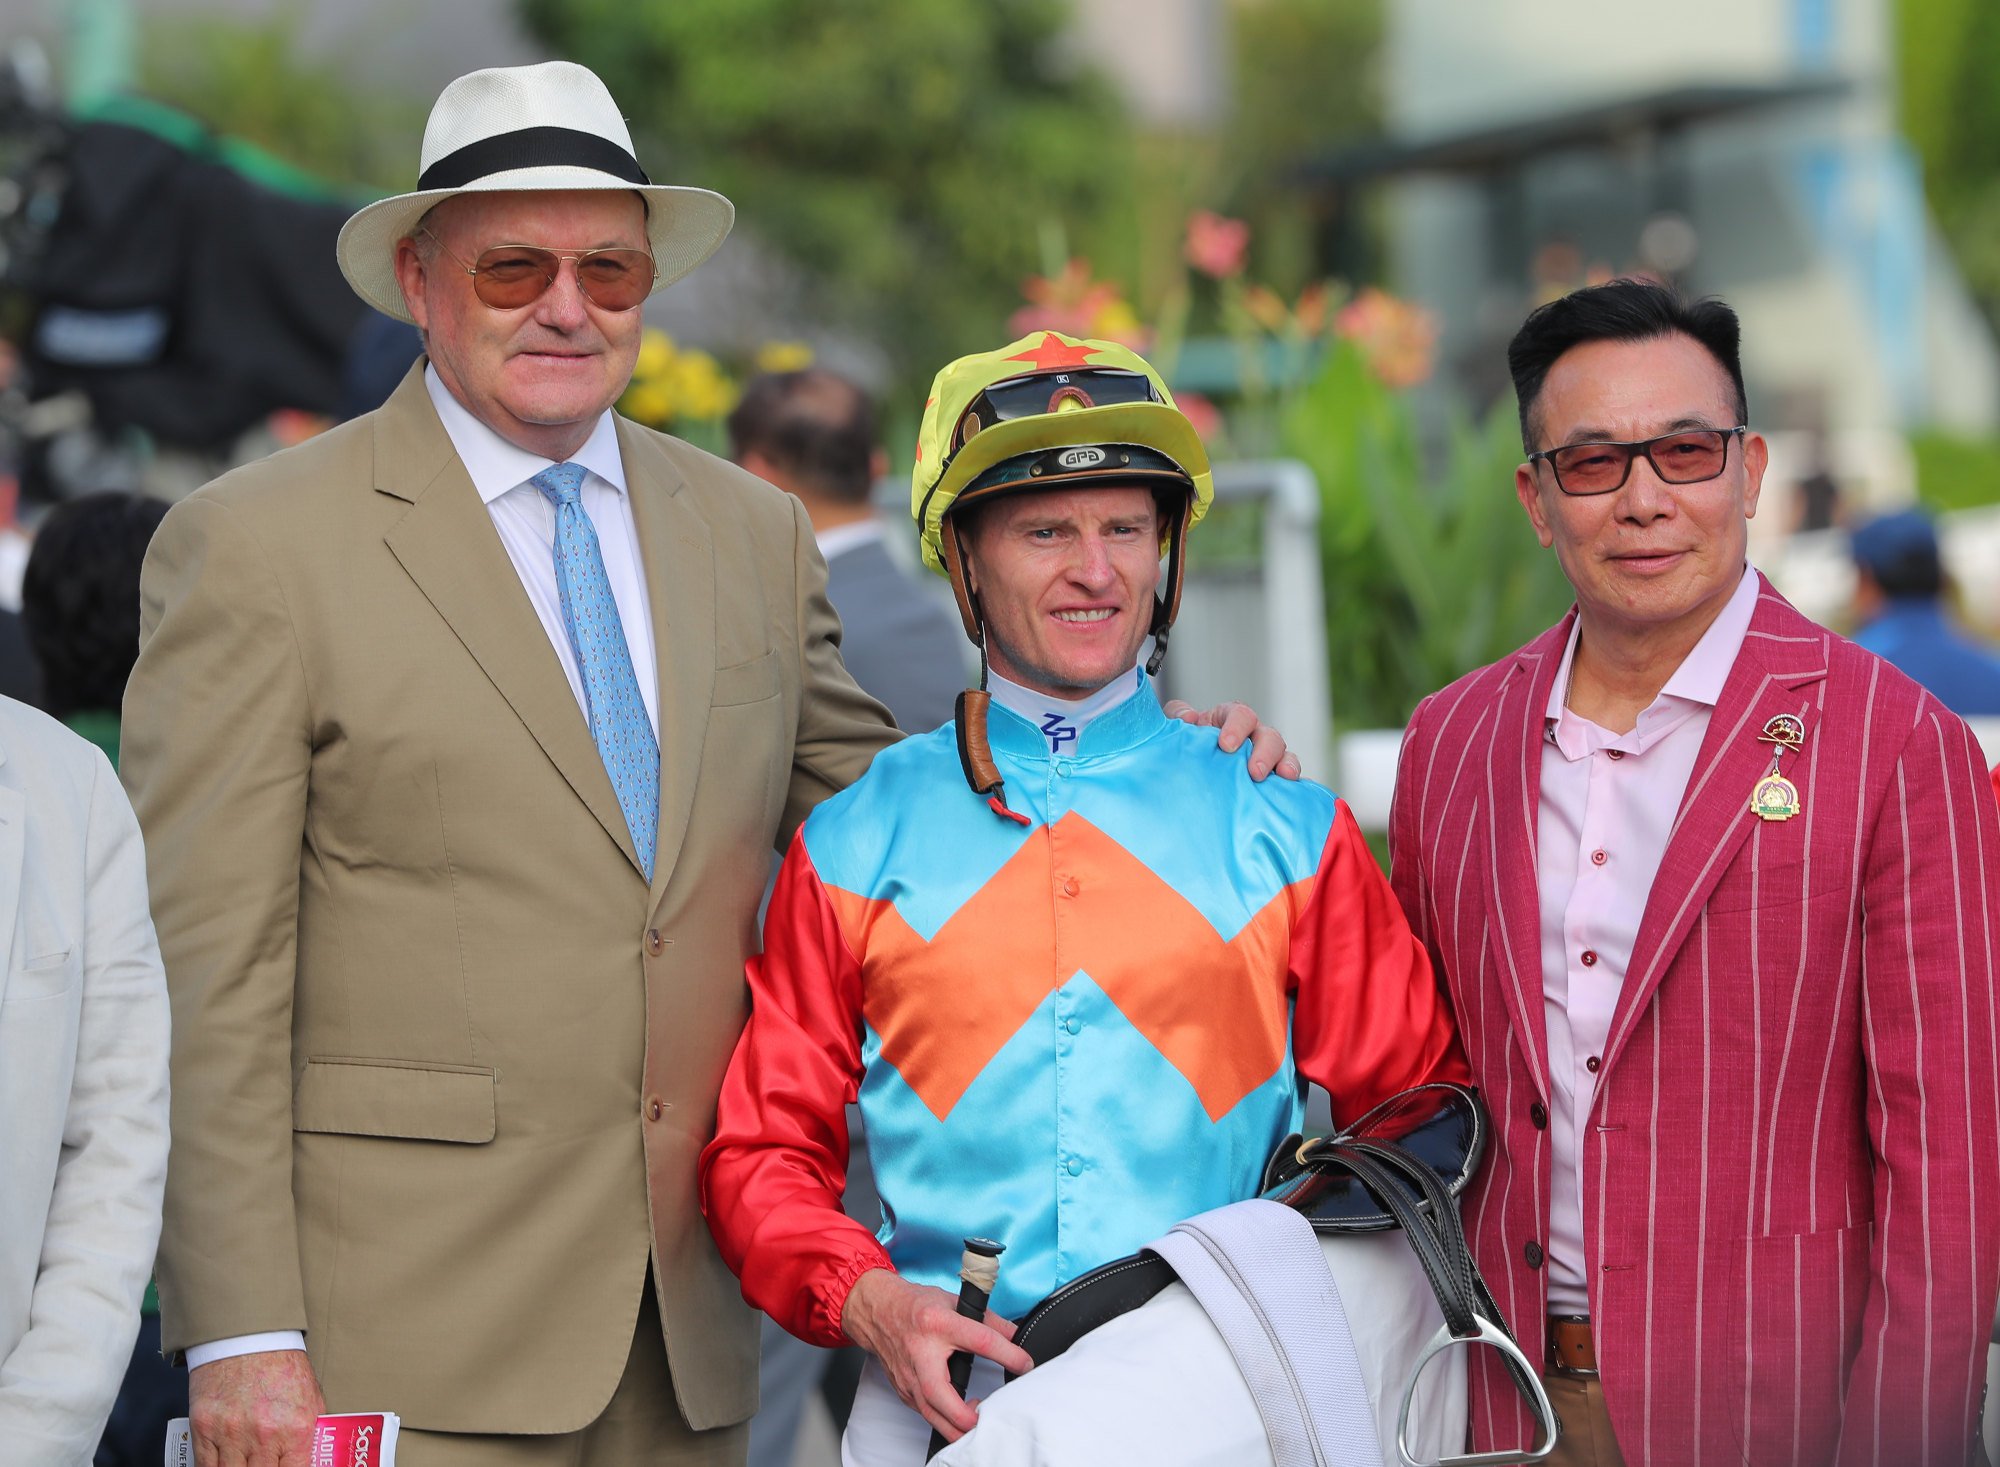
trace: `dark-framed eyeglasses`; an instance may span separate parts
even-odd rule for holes
[[[953,453],[984,428],[1000,422],[1061,412],[1065,407],[1086,408],[1163,401],[1158,390],[1146,374],[1121,368],[1087,367],[1062,372],[1029,374],[993,383],[979,393],[961,414],[949,446]]]
[[[1684,430],[1638,441],[1569,444],[1528,454],[1528,463],[1547,462],[1553,470],[1558,489],[1568,496],[1581,497],[1615,492],[1626,483],[1634,457],[1644,456],[1662,482],[1679,485],[1703,482],[1719,477],[1726,468],[1729,442],[1748,432],[1746,425],[1729,428]]]
[[[530,245],[500,244],[486,249],[469,265],[426,226],[422,229],[460,268],[473,277],[474,293],[483,304],[499,310],[517,309],[535,301],[556,283],[564,259],[574,263],[579,290],[591,304],[608,311],[625,312],[638,306],[650,295],[659,272],[651,253],[641,249],[616,247],[568,253]]]

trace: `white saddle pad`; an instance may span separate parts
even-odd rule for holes
[[[1094,1467],[1127,1462],[1163,1467],[1257,1467],[1272,1461],[1260,1414],[1221,1335],[1185,1286],[1176,1281],[1143,1306],[1093,1331],[1056,1359],[990,1394],[981,1406],[979,1427],[932,1459],[941,1467]],[[1385,1467],[1399,1467],[1395,1435],[1403,1395],[1417,1359],[1443,1322],[1434,1295],[1406,1241],[1396,1232],[1321,1236],[1320,1241],[1349,1322],[1375,1422],[1379,1452]],[[1467,1426],[1466,1351],[1453,1349],[1431,1361],[1420,1381],[1411,1417],[1410,1445],[1422,1461],[1463,1450]]]

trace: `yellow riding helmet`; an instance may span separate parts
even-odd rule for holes
[[[1000,349],[959,358],[937,373],[921,424],[913,476],[912,509],[926,566],[949,576],[943,525],[956,507],[990,495],[1092,479],[1179,479],[1191,493],[1181,531],[1202,519],[1213,499],[1212,473],[1204,446],[1156,370],[1136,353],[1115,343],[1041,330]]]

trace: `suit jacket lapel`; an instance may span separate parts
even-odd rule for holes
[[[686,837],[706,733],[715,669],[715,596],[712,540],[705,522],[682,500],[682,478],[655,440],[621,418],[617,426],[650,601],[657,671],[661,769],[660,800],[651,904],[656,911]]]
[[[1773,746],[1757,738],[1769,719],[1783,712],[1802,719],[1808,749],[1820,711],[1819,687],[1827,675],[1826,632],[1797,613],[1759,574],[1760,596],[1745,640],[1711,718],[1647,903],[1614,1014],[1604,1057],[1605,1068],[1614,1063],[1714,888],[1757,823],[1749,802],[1755,783],[1772,765]],[[1781,771],[1799,786],[1803,804],[1813,799],[1804,777],[1807,760],[1787,753]]]
[[[559,660],[479,497],[428,399],[419,363],[376,417],[376,490],[411,503],[411,508],[384,537],[389,549],[520,718],[564,778],[637,868],[638,859],[621,807]]]
[[[26,825],[25,802],[20,790],[0,786],[0,1002],[4,1002],[13,963],[15,934],[20,918],[19,911],[23,878]],[[0,765],[5,763],[4,750],[0,750]]]
[[[1515,1029],[1528,1048],[1531,1068],[1544,1101],[1549,1087],[1536,854],[1540,778],[1546,707],[1575,612],[1517,653],[1495,709],[1492,752],[1487,762],[1491,915],[1500,945],[1498,976]]]

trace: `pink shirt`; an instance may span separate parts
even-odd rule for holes
[[[1537,854],[1541,947],[1552,1105],[1549,1126],[1553,1173],[1548,1249],[1548,1310],[1553,1315],[1588,1315],[1578,1132],[1593,1101],[1597,1068],[1653,882],[1711,715],[1750,626],[1758,595],[1758,577],[1746,569],[1735,593],[1630,732],[1617,735],[1567,710],[1565,702],[1581,625],[1574,626],[1550,696],[1541,767]]]

